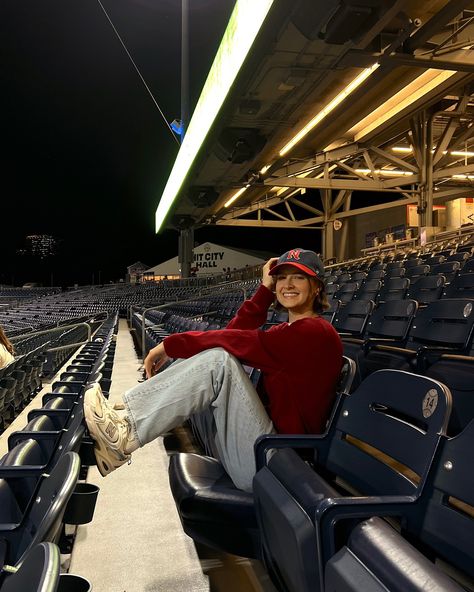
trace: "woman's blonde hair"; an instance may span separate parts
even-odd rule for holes
[[[14,348],[10,341],[6,335],[2,327],[0,325],[0,342],[6,349],[9,353],[13,355],[14,353]]]

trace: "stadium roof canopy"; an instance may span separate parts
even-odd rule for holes
[[[156,230],[168,226],[183,229],[207,224],[296,228],[323,228],[336,219],[395,205],[418,203],[420,226],[432,226],[432,205],[473,193],[474,170],[473,124],[474,106],[472,83],[474,75],[474,1],[457,0],[324,0],[238,0],[161,199],[156,215]],[[386,202],[355,209],[350,207],[352,191],[386,193]],[[317,201],[309,189],[319,189]]]

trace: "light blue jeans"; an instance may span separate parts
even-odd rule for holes
[[[164,434],[196,413],[211,409],[215,425],[215,446],[219,453],[219,458],[236,487],[246,491],[252,491],[252,481],[255,471],[254,443],[260,435],[274,432],[273,425],[264,408],[256,391],[238,360],[221,348],[215,348],[203,352],[188,359],[177,361],[162,372],[126,392],[124,401],[133,431],[141,446]]]

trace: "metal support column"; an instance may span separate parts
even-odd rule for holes
[[[347,245],[347,238],[350,218],[344,219],[343,225],[340,231],[340,239],[337,256],[338,261],[343,261],[348,258],[346,253]],[[344,211],[349,211],[351,206],[351,202],[352,192],[348,192],[344,204]]]
[[[191,268],[193,261],[194,233],[194,228],[180,229],[179,241],[178,258],[181,277],[184,278],[190,277],[191,273]]]

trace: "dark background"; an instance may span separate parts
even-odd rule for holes
[[[2,183],[1,227],[3,239],[0,283],[20,285],[29,280],[58,285],[116,280],[125,275],[126,266],[140,260],[151,266],[177,255],[178,233],[170,230],[154,235],[154,212],[176,156],[178,147],[118,41],[97,0],[1,0],[0,5],[0,46],[2,81],[0,134]],[[169,122],[180,116],[180,74],[181,0],[101,0]],[[190,72],[191,106],[196,103],[234,5],[234,0],[190,0]],[[302,232],[295,237],[295,232],[207,227],[196,232],[196,242],[211,241],[230,246],[237,246],[279,252],[315,239],[314,233]],[[17,253],[27,234],[51,234],[59,240],[57,256],[43,260]]]

